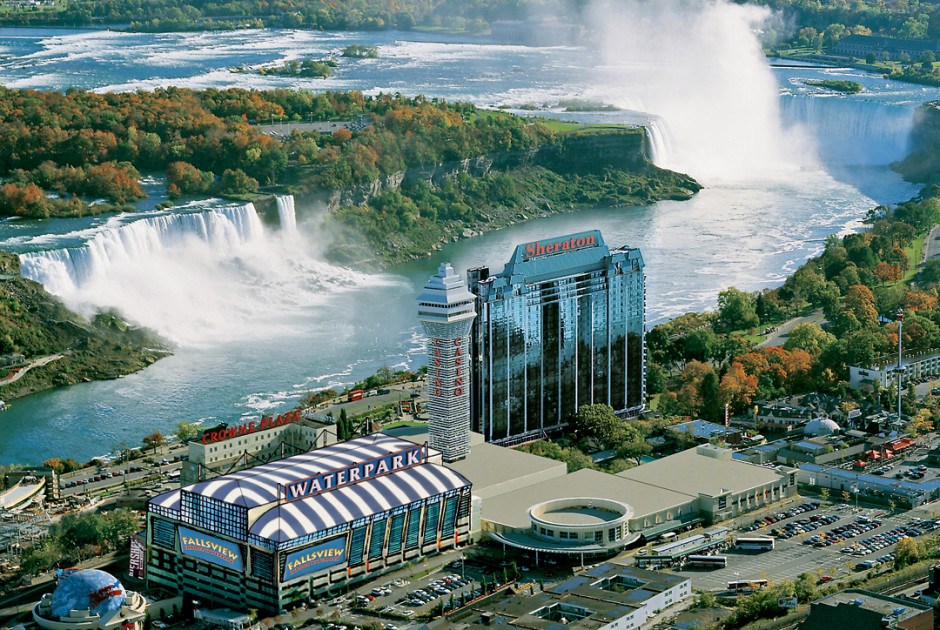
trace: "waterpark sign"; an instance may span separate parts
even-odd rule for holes
[[[322,570],[341,563],[345,560],[346,540],[345,536],[319,545],[289,554],[286,559],[283,575],[283,582],[305,575]]]
[[[287,484],[284,488],[286,500],[290,502],[314,496],[324,491],[335,489],[415,466],[423,463],[424,445],[417,445],[381,457],[322,473],[297,481]]]
[[[524,246],[524,259],[528,259],[543,256],[597,246],[599,243],[599,233],[596,231],[592,231],[559,238],[533,242],[529,243]]]
[[[208,444],[246,435],[252,433],[276,427],[285,424],[292,423],[300,419],[300,410],[293,411],[274,417],[263,418],[259,421],[255,421],[215,431],[210,431],[203,434],[202,441],[204,444]]]
[[[242,572],[243,568],[241,553],[238,545],[180,526],[178,530],[181,549],[182,553],[235,571]]]

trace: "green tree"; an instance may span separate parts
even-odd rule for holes
[[[570,423],[572,428],[582,438],[593,438],[602,443],[605,447],[609,448],[621,443],[626,435],[626,428],[624,422],[615,415],[612,406],[601,404],[581,406]]]
[[[786,350],[792,350],[795,348],[799,348],[808,352],[814,356],[819,356],[826,347],[835,340],[835,336],[825,331],[818,324],[808,322],[799,324],[791,330],[783,347]]]
[[[718,318],[714,328],[718,332],[730,332],[734,330],[746,330],[758,325],[759,321],[756,311],[755,298],[750,294],[739,290],[734,287],[729,287],[728,289],[719,293],[718,300]]]
[[[186,443],[196,438],[199,432],[199,428],[198,425],[184,421],[180,421],[177,425],[176,436],[177,440],[181,443]]]
[[[895,549],[895,558],[894,565],[896,569],[901,569],[917,562],[922,557],[922,551],[920,543],[915,539],[910,537],[899,540]]]

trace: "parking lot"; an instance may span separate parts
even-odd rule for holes
[[[898,540],[906,536],[919,537],[940,528],[940,521],[931,516],[935,506],[925,506],[899,515],[889,516],[879,509],[856,509],[844,505],[822,505],[817,509],[794,513],[781,513],[787,517],[769,516],[775,521],[754,529],[747,527],[735,532],[738,537],[772,536],[776,545],[772,551],[746,553],[732,549],[722,553],[728,560],[727,567],[719,569],[680,569],[678,573],[691,578],[694,587],[706,590],[724,590],[728,582],[739,580],[764,579],[772,580],[793,579],[803,573],[812,573],[825,579],[838,579],[892,561],[894,548]]]

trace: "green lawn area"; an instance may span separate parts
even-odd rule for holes
[[[902,278],[901,282],[906,283],[910,282],[917,273],[922,256],[926,237],[926,233],[915,239],[908,247],[904,248],[908,256],[909,268]]]

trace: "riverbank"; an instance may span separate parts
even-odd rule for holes
[[[149,330],[132,327],[115,315],[100,314],[90,321],[70,311],[58,300],[37,283],[21,277],[17,255],[0,252],[0,349],[0,364],[7,366],[0,369],[0,399],[8,401],[61,386],[96,380],[114,379],[141,370],[170,353],[166,343]]]
[[[333,239],[325,253],[329,261],[361,269],[383,268],[410,260],[424,258],[448,244],[530,220],[599,206],[626,207],[646,205],[663,200],[687,201],[703,187],[691,177],[655,166],[648,157],[646,131],[642,128],[615,127],[590,129],[568,134],[558,141],[526,151],[486,155],[457,162],[412,168],[351,189],[330,192],[326,226]],[[322,199],[322,191],[313,191],[310,197]]]

